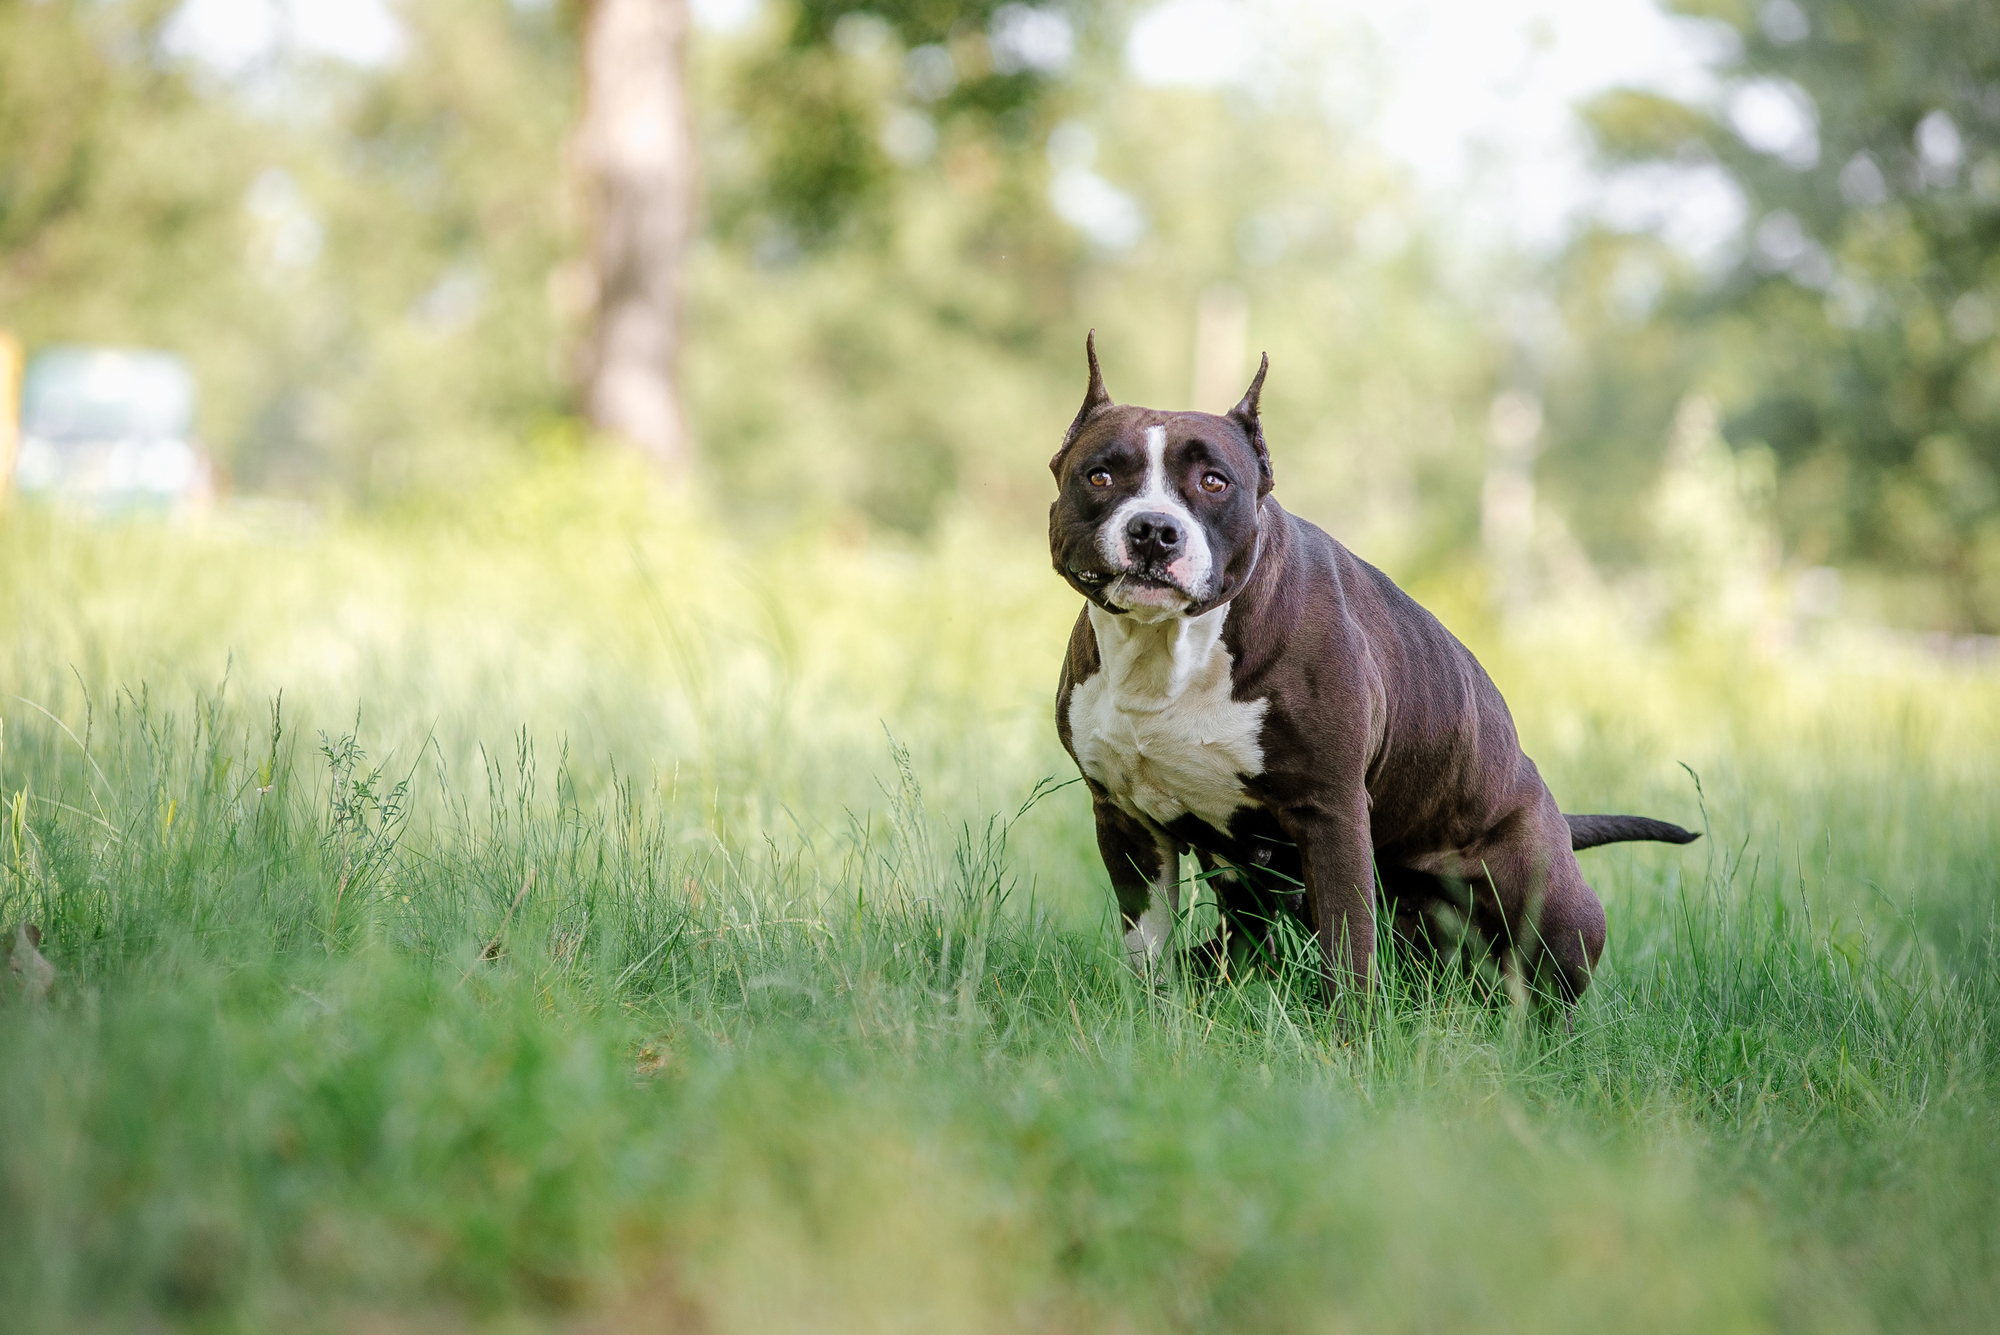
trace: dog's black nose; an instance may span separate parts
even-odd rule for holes
[[[1185,536],[1181,523],[1171,516],[1158,512],[1147,512],[1134,515],[1127,524],[1127,538],[1132,557],[1136,560],[1157,559],[1161,560],[1170,559],[1181,551]]]

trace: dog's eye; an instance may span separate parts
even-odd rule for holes
[[[1087,476],[1087,480],[1092,487],[1100,488],[1112,486],[1113,478],[1109,470],[1100,468],[1091,471]]]
[[[1225,491],[1229,485],[1228,481],[1219,474],[1211,472],[1203,475],[1200,481],[1200,485],[1203,491],[1212,495],[1218,495]]]

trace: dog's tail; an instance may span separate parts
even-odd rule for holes
[[[1686,844],[1698,839],[1700,835],[1668,822],[1632,815],[1564,815],[1570,829],[1572,848],[1578,851],[1603,845],[1621,842],[1646,841]]]

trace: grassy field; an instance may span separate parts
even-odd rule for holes
[[[1389,971],[1374,1023],[1344,1037],[1288,975],[1215,990],[1143,986],[1123,969],[1087,809],[1047,715],[1064,634],[1075,611],[1033,534],[959,524],[922,555],[843,545],[836,532],[763,545],[733,539],[627,476],[551,470],[442,514],[341,521],[309,533],[66,524],[18,508],[0,513],[0,920],[34,919],[59,978],[46,1002],[0,1001],[0,1311],[9,1330],[590,1331],[1990,1330],[2000,1305],[2000,828],[2000,677],[1859,650],[1650,643],[1574,617],[1510,636],[1483,625],[1462,588],[1418,588],[1483,655],[1564,806],[1662,815],[1710,831],[1692,848],[1616,848],[1585,855],[1612,922],[1606,961],[1570,1035],[1549,1035],[1466,993]]]

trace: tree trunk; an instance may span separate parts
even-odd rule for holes
[[[685,87],[684,52],[689,27],[688,0],[584,0],[582,40],[586,102],[575,145],[590,233],[593,303],[580,366],[583,409],[594,425],[623,437],[669,470],[685,464],[689,445],[677,387],[680,266],[692,214],[696,161]]]

